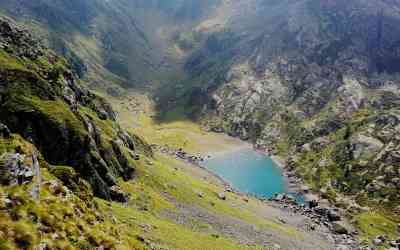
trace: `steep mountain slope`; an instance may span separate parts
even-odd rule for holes
[[[35,28],[45,37],[49,40],[50,46],[67,58],[72,64],[81,77],[85,77],[91,85],[105,89],[109,89],[109,93],[118,94],[118,87],[111,88],[114,83],[124,86],[142,86],[153,87],[158,81],[164,81],[163,77],[177,74],[182,55],[182,51],[174,46],[177,31],[193,24],[201,17],[207,14],[219,0],[197,1],[168,1],[114,0],[110,1],[98,0],[70,1],[51,1],[45,0],[35,1],[17,0],[19,1],[1,0],[0,7],[6,14],[18,19]],[[147,83],[152,80],[152,84]]]
[[[64,59],[46,49],[26,31],[10,25],[7,19],[1,21],[0,29],[1,59],[1,87],[0,94],[1,98],[0,115],[1,121],[10,129],[11,133],[17,133],[32,141],[42,152],[47,162],[53,165],[66,165],[71,166],[89,181],[98,196],[109,199],[111,186],[116,185],[116,179],[122,177],[126,180],[132,177],[135,165],[133,153],[138,140],[134,140],[132,136],[122,130],[115,122],[115,115],[108,103],[102,98],[81,87],[70,70]]]

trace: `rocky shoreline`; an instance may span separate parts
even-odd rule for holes
[[[346,220],[346,213],[342,210],[336,207],[326,199],[320,199],[321,195],[311,191],[311,189],[291,170],[290,165],[277,155],[270,155],[265,151],[255,148],[253,149],[264,153],[270,157],[282,170],[288,186],[288,193],[284,194],[278,194],[273,198],[269,199],[261,198],[251,194],[242,192],[234,188],[231,183],[206,168],[201,163],[212,157],[206,154],[204,155],[198,154],[192,155],[186,152],[182,149],[173,149],[163,146],[153,145],[153,148],[164,154],[199,168],[220,182],[224,187],[224,191],[216,195],[222,200],[226,199],[226,193],[231,192],[241,196],[245,202],[249,202],[249,198],[255,198],[292,216],[301,215],[307,217],[310,221],[303,225],[303,229],[307,231],[314,231],[322,235],[329,242],[335,246],[334,250],[375,250],[377,246],[381,245],[387,240],[384,235],[376,238],[371,246],[362,246],[358,239],[358,231]],[[292,193],[303,195],[305,199],[305,204],[298,203]],[[390,241],[391,249],[400,249],[400,240]],[[281,219],[280,222],[286,224],[285,219]]]
[[[168,156],[172,157],[178,160],[183,161],[195,167],[201,168],[202,170],[206,172],[211,176],[216,179],[224,185],[225,189],[225,191],[230,192],[234,192],[238,194],[242,194],[241,192],[233,187],[232,184],[227,181],[218,175],[214,173],[202,165],[201,162],[204,162],[206,158],[207,159],[211,158],[210,154],[206,156],[202,156],[199,154],[195,155],[191,155],[180,149],[174,150],[176,149],[170,149],[170,148],[157,145],[153,145],[153,149],[157,150],[161,153]]]
[[[224,192],[219,193],[218,196],[222,201],[226,199],[225,192],[231,192],[241,196],[247,203],[251,197],[259,200],[280,209],[291,215],[299,214],[307,217],[310,219],[310,223],[305,225],[305,230],[317,231],[323,235],[329,242],[337,246],[335,249],[346,250],[359,249],[359,243],[355,237],[356,235],[355,230],[347,223],[343,221],[339,211],[335,208],[330,206],[321,206],[317,205],[311,208],[303,204],[298,204],[292,195],[284,194],[278,194],[273,198],[269,199],[265,199],[249,194],[240,191],[236,189],[227,181],[205,168],[201,163],[210,156],[191,155],[181,149],[176,150],[161,146],[153,147],[161,153],[185,162],[195,167],[199,167],[215,178],[224,185]],[[299,183],[296,179],[292,178],[287,180],[293,181],[296,180],[296,186],[300,187]],[[280,166],[284,171],[283,161],[280,161]],[[280,223],[286,223],[283,218]],[[300,191],[299,187],[296,191]]]
[[[306,207],[305,205],[299,204],[291,197],[286,195],[278,195],[268,204],[270,204],[292,215],[302,215],[309,218],[309,222],[304,227],[305,230],[310,231],[317,231],[323,235],[326,239],[328,241],[336,246],[335,249],[342,250],[365,249],[360,247],[360,244],[357,238],[358,233],[350,224],[345,221],[337,208],[321,205],[313,207]]]

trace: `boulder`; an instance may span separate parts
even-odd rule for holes
[[[331,224],[332,228],[332,231],[338,234],[348,234],[348,230],[346,226],[343,222],[337,221],[336,221]]]
[[[397,250],[397,247],[400,247],[400,243],[396,241],[390,241],[389,244],[391,247],[396,247]]]
[[[318,214],[322,216],[326,216],[328,212],[328,208],[323,206],[319,206],[315,208],[314,207],[314,211]]]
[[[6,138],[10,138],[11,134],[11,133],[8,127],[5,125],[1,123],[0,124],[0,137]]]
[[[382,235],[378,235],[374,240],[374,244],[376,239],[376,242],[381,242],[382,243],[386,242],[386,236]]]
[[[329,209],[327,213],[327,218],[328,216],[329,221],[333,222],[336,221],[340,221],[341,219],[341,218],[338,212],[333,209]]]
[[[282,194],[277,194],[274,198],[275,201],[280,201],[284,200],[285,196]]]
[[[312,200],[308,202],[308,205],[310,209],[318,207],[318,201],[314,200]]]
[[[301,191],[305,193],[309,193],[310,189],[311,188],[306,185],[302,185],[301,187]]]
[[[384,144],[379,140],[375,138],[360,134],[352,138],[352,144],[354,149],[353,154],[354,158],[357,160],[367,159],[376,154],[383,148]]]
[[[17,184],[21,185],[22,184],[31,182],[34,176],[34,174],[30,167],[25,164],[25,155],[17,153],[15,154],[5,154],[1,157],[0,162],[0,184],[5,185],[13,185]]]
[[[119,202],[124,203],[128,202],[130,196],[123,191],[122,191],[120,187],[115,185],[110,188],[110,195],[112,200]]]
[[[376,239],[373,239],[373,244],[377,246],[384,244],[382,243],[384,242],[380,239],[378,238],[374,238]]]

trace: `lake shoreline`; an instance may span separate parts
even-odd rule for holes
[[[301,187],[305,185],[304,184],[303,181],[287,169],[287,163],[285,159],[280,156],[268,153],[268,149],[263,149],[257,148],[253,146],[254,150],[263,154],[270,158],[280,169],[282,172],[282,176],[284,179],[286,184],[287,192],[288,193],[293,193],[304,196],[305,194]]]

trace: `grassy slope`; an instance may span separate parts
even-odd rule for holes
[[[7,213],[1,210],[0,235],[1,249],[12,249],[25,246],[29,249],[41,242],[45,242],[54,249],[83,249],[86,244],[122,249],[143,249],[147,241],[143,242],[137,239],[147,239],[154,245],[171,249],[217,249],[244,249],[256,249],[256,246],[252,247],[239,246],[231,239],[222,236],[214,237],[209,225],[204,224],[200,221],[193,221],[197,228],[189,228],[165,218],[160,214],[166,209],[175,210],[175,203],[166,198],[166,193],[176,201],[188,204],[198,205],[217,214],[224,214],[232,216],[269,230],[275,230],[290,237],[302,237],[295,229],[273,222],[256,217],[250,209],[239,209],[231,204],[217,198],[217,194],[222,188],[194,178],[180,170],[176,170],[182,163],[158,155],[155,159],[142,159],[138,165],[137,179],[125,183],[121,182],[123,189],[131,194],[131,199],[128,205],[96,199],[94,203],[86,202],[71,194],[62,186],[55,189],[46,184],[42,186],[41,195],[41,202],[35,204],[28,192],[31,188],[31,184],[15,187],[1,187],[0,193],[5,194],[13,200],[19,200],[18,205],[12,207],[12,213]],[[27,155],[34,147],[15,134],[12,140],[0,140],[0,146],[1,152],[9,152],[18,145],[22,145]],[[57,179],[43,167],[42,174],[45,182]],[[39,226],[38,221],[50,228],[40,235],[34,228]],[[240,197],[230,194],[227,198],[235,203],[245,203]],[[197,197],[196,192],[203,192],[206,198]],[[175,184],[176,188],[167,188]],[[154,160],[154,164],[148,163]]]

